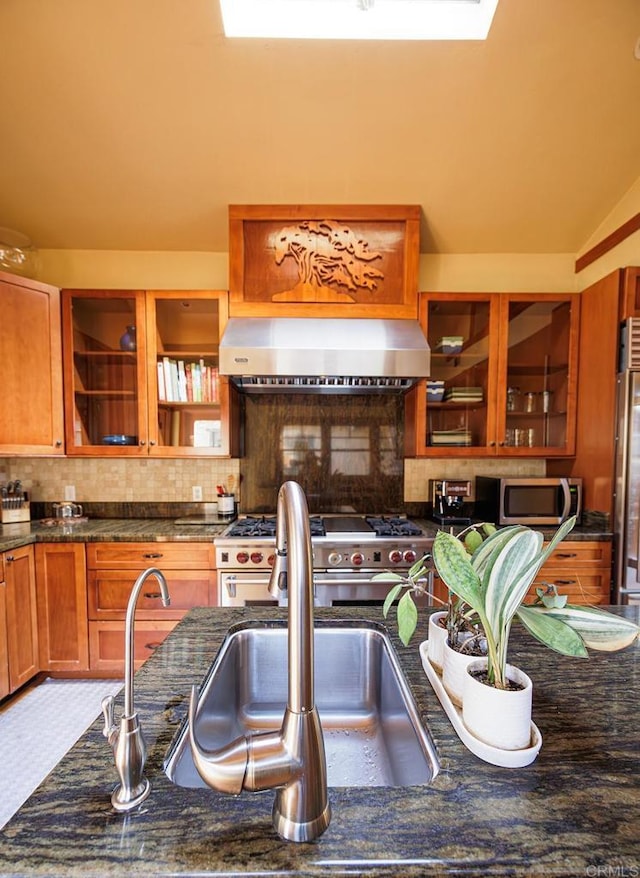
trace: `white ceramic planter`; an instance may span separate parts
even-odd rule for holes
[[[479,656],[454,650],[446,641],[443,648],[443,665],[442,680],[444,688],[452,701],[457,707],[461,707],[463,702],[463,692],[465,679],[467,675],[467,668],[470,663],[477,660]]]
[[[440,611],[432,614],[429,618],[428,629],[428,658],[439,673],[443,672],[443,651],[447,636],[447,629],[438,623],[447,618],[447,611]]]
[[[507,677],[524,687],[519,690],[503,690],[485,685],[472,676],[472,671],[486,669],[487,659],[476,659],[467,665],[463,691],[462,717],[466,728],[478,739],[491,746],[507,750],[515,750],[529,748],[531,744],[532,683],[529,677],[519,669],[510,665],[506,665]]]

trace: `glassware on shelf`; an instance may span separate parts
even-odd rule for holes
[[[507,401],[506,405],[507,411],[512,412],[519,411],[521,407],[521,395],[520,388],[511,386],[507,388]]]

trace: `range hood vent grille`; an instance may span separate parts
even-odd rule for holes
[[[381,390],[402,392],[410,388],[414,384],[414,379],[405,378],[373,377],[368,378],[348,376],[329,377],[239,376],[232,379],[237,387],[245,392],[262,393],[281,391],[304,393],[315,392],[341,393],[357,391],[361,393],[376,392]]]
[[[230,376],[238,388],[246,392],[367,393],[381,391],[404,391],[419,379],[428,376],[430,371],[430,353],[427,341],[418,322],[410,319],[308,318],[230,318],[220,342],[220,374]]]

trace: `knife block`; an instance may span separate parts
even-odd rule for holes
[[[7,524],[30,521],[30,502],[26,502],[19,508],[1,508],[1,524]]]

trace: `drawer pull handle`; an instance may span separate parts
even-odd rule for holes
[[[144,592],[144,597],[150,599],[154,599],[161,598],[161,595],[162,596],[160,592],[146,592],[145,594]]]
[[[146,553],[142,556],[146,559],[155,559],[162,558],[164,554],[160,553]]]
[[[566,553],[557,553],[556,557],[561,558],[573,558],[577,557],[577,553],[570,553],[564,552]]]
[[[570,579],[560,579],[556,580],[558,584],[563,585],[571,585],[576,583],[576,580]]]
[[[145,644],[145,649],[152,651],[157,649],[161,644],[160,642],[153,642]]]

